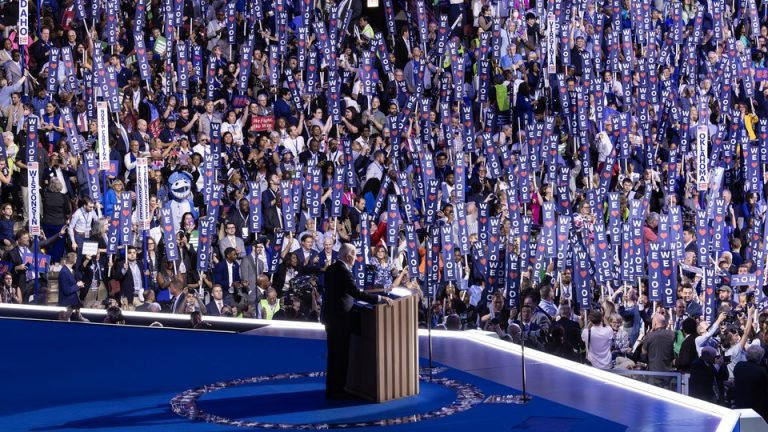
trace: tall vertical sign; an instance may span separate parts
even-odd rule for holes
[[[28,0],[19,0],[19,4],[18,6],[19,10],[18,29],[18,41],[19,45],[25,46],[29,44],[29,22],[28,18],[29,8],[29,4]]]
[[[39,176],[39,166],[37,160],[38,128],[39,119],[34,116],[30,116],[27,120],[28,125],[27,136],[27,150],[28,184],[29,196],[28,200],[29,210],[29,233],[34,236],[40,235],[40,218],[41,206]]]
[[[137,204],[139,228],[143,230],[148,230],[150,227],[150,218],[149,175],[149,170],[148,161],[146,157],[137,158],[136,171],[137,187],[136,185]]]
[[[108,124],[108,103],[104,101],[97,102],[98,151],[99,161],[99,170],[109,170],[110,166]]]

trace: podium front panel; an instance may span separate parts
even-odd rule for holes
[[[418,373],[418,315],[417,311],[418,297],[408,296],[395,300],[393,306],[377,305],[370,310],[363,310],[361,317],[361,337],[353,345],[350,355],[350,376],[348,382],[348,391],[359,396],[375,402],[384,402],[418,394],[419,390]]]

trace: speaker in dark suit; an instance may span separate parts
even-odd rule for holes
[[[354,321],[352,307],[355,300],[376,303],[383,301],[392,305],[392,300],[388,298],[374,295],[358,290],[352,277],[351,268],[356,256],[356,248],[350,244],[343,244],[339,252],[339,260],[327,268],[325,276],[326,288],[323,297],[323,320],[326,329],[328,350],[326,380],[326,397],[331,399],[348,397],[345,391],[346,378],[348,368],[350,339]]]

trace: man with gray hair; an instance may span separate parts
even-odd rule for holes
[[[350,244],[343,244],[339,251],[339,259],[327,268],[325,275],[325,291],[323,297],[321,320],[326,326],[328,354],[327,361],[326,386],[326,399],[344,399],[349,397],[345,390],[348,362],[350,339],[355,321],[352,307],[354,300],[376,303],[384,302],[391,306],[393,302],[387,297],[374,295],[358,290],[354,282],[352,274],[352,267],[356,258],[356,247]]]
[[[735,398],[736,408],[750,408],[754,410],[765,419],[768,419],[768,374],[765,369],[761,364],[765,351],[760,345],[752,345],[746,348],[746,361],[739,362],[735,367],[733,372],[735,383],[734,394]]]

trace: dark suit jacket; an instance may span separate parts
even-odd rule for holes
[[[329,327],[347,326],[350,318],[349,313],[353,305],[354,300],[364,301],[371,303],[378,303],[378,297],[374,295],[358,290],[354,282],[351,272],[342,261],[337,261],[327,268],[325,276],[325,284],[326,288],[323,297],[323,322]]]
[[[311,151],[305,150],[299,154],[299,161],[302,165],[307,166],[309,161],[311,161],[313,155]],[[325,161],[326,161],[326,157],[325,153],[319,152],[316,154],[316,158],[318,165]]]
[[[265,233],[269,236],[271,241],[275,240],[274,239],[274,235],[275,231],[280,229],[281,225],[280,219],[280,215],[278,214],[277,207],[273,206],[269,206],[271,207],[266,207],[263,213],[263,229]]]
[[[542,349],[545,337],[540,326],[533,321],[531,321],[526,325],[519,320],[513,321],[521,328],[521,337],[525,342],[526,346],[538,349]],[[503,315],[499,318],[499,322],[503,329],[505,321]]]
[[[689,335],[683,340],[676,363],[677,369],[682,372],[686,372],[690,369],[692,362],[698,358],[698,354],[695,343],[695,339],[696,335]]]
[[[138,130],[134,130],[129,136],[129,140],[133,141],[134,140],[138,141],[139,143],[139,147],[140,151],[143,151],[148,148],[149,144],[149,143]],[[150,135],[148,129],[147,134],[148,135]]]
[[[349,208],[349,217],[351,225],[351,234],[352,238],[356,238],[361,229],[360,225],[361,221],[361,212],[353,206]]]
[[[333,251],[331,255],[330,261],[327,260],[325,252],[321,251],[319,254],[318,266],[320,270],[331,264],[337,261],[338,257],[338,252]],[[318,292],[323,293],[325,285],[325,271],[320,271],[318,278]]]
[[[219,262],[214,269],[213,278],[213,283],[221,285],[225,295],[229,292],[230,287],[226,259],[219,261]],[[240,280],[239,264],[235,261],[233,264],[232,277],[232,282],[239,282]]]
[[[700,357],[691,363],[689,385],[689,396],[703,400],[712,402],[716,401],[715,394],[713,391],[713,382],[717,380],[720,393],[722,396],[723,388],[723,382],[727,379],[728,375],[727,369],[724,365],[716,372],[714,365],[706,365],[702,358]]]
[[[768,374],[763,367],[755,363],[748,361],[742,361],[737,364],[734,369],[735,388],[734,395],[735,393],[736,408],[749,408],[753,409],[765,419],[768,414]]]
[[[581,338],[581,329],[578,323],[572,320],[568,319],[562,319],[552,322],[552,326],[558,326],[564,329],[564,336],[565,340],[571,344],[575,348],[581,348],[584,344]]]
[[[211,300],[206,306],[206,314],[210,316],[221,316],[220,312],[215,302],[215,300],[211,299]],[[223,306],[225,306],[228,304],[225,302],[223,302]]]
[[[308,258],[306,255],[302,246],[295,253],[298,259],[298,268],[299,274],[303,275],[307,274],[311,274],[319,272],[320,267],[318,267],[318,263],[315,263],[314,260],[317,257],[319,263],[319,258],[317,252],[313,250],[310,251]],[[308,262],[305,265],[305,259]]]
[[[282,297],[284,290],[288,288],[285,284],[286,276],[288,271],[290,267],[286,261],[282,261],[278,267],[277,270],[272,277],[272,287],[278,292],[278,297]]]
[[[186,301],[186,294],[183,292],[181,292],[178,297],[174,304],[173,297],[172,298],[170,308],[171,308],[170,313],[177,314],[183,314],[185,309]]]
[[[84,283],[86,287],[90,287],[93,283],[93,279],[95,278],[101,281],[107,281],[107,270],[109,267],[109,263],[107,254],[101,254],[99,257],[98,263],[94,263],[93,261],[89,261],[87,266],[84,262],[80,263],[80,268],[79,270],[80,274],[79,279]],[[99,241],[99,247],[101,247],[102,241]]]
[[[75,277],[68,267],[63,266],[58,276],[59,292],[59,306],[80,306],[79,292],[79,288],[77,285],[77,281]]]
[[[17,271],[12,268],[10,270],[12,275],[14,284],[22,290],[25,303],[29,300],[30,295],[34,294],[34,279],[27,282],[26,271]],[[6,260],[12,262],[14,268],[23,263],[19,247],[17,245],[6,254]],[[56,235],[44,239],[41,237],[38,245],[41,250],[60,240],[61,236],[58,232]],[[40,288],[46,288],[48,281],[48,273],[40,273],[38,279]],[[38,294],[38,301],[44,298],[44,291]],[[29,251],[34,254],[34,249],[30,244]]]
[[[28,287],[26,276],[26,271],[20,271],[12,270],[13,280],[14,285],[19,286],[26,298],[29,296],[29,292],[32,288],[33,283],[30,283]],[[8,252],[6,259],[12,262],[14,267],[23,264],[23,261],[21,255],[20,248],[17,246]]]
[[[61,168],[64,180],[65,185],[67,188],[67,196],[71,198],[75,198],[77,192],[73,186],[70,177],[74,177],[78,174],[72,169]],[[50,180],[57,177],[55,169],[49,166],[44,170],[42,177],[44,183],[47,184],[51,181]]]
[[[398,35],[395,39],[394,53],[396,58],[395,65],[397,69],[403,69],[409,60],[409,54],[407,46],[402,36]]]
[[[326,255],[324,251],[321,251],[318,255],[319,260],[317,266],[320,268],[324,268],[327,264],[331,264],[337,261],[338,257],[338,252],[334,251],[333,250],[331,256],[331,260],[329,263],[327,260]]]
[[[121,261],[116,264],[116,269],[115,279],[120,280],[121,290],[121,296],[128,297],[130,302],[135,294],[135,289],[133,276],[130,266],[126,270],[124,266],[125,261]],[[136,262],[140,271],[143,271],[143,262],[137,259]],[[143,282],[143,274],[139,277],[141,277]],[[146,289],[149,287],[143,287]]]

